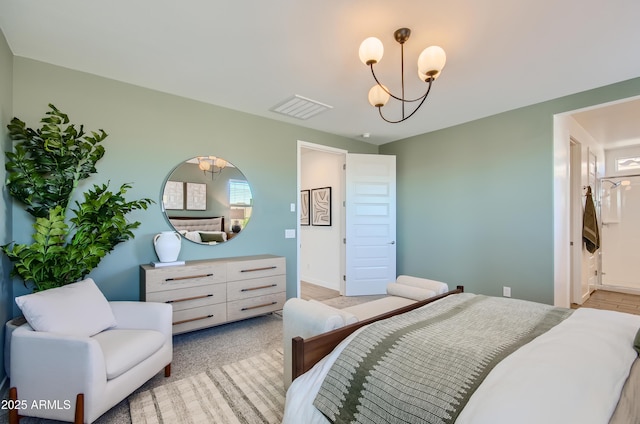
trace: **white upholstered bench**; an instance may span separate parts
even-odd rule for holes
[[[447,284],[433,280],[402,275],[397,277],[396,282],[387,284],[387,296],[383,298],[341,309],[336,308],[314,300],[305,300],[297,298],[291,298],[284,304],[283,312],[284,381],[286,389],[290,385],[292,376],[291,351],[291,338],[298,336],[306,338],[320,334],[406,306],[421,300],[445,293],[449,290]]]

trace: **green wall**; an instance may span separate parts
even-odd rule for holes
[[[0,30],[0,128],[5,128],[12,117],[12,109],[13,93],[12,85],[13,73],[13,56],[6,42],[4,35]],[[11,305],[13,297],[13,292],[9,277],[10,263],[3,254],[0,258],[0,324],[5,322],[13,316]],[[4,189],[0,198],[0,245],[10,242],[12,236],[11,221],[11,200]],[[6,131],[0,131],[0,156],[2,164],[0,168],[0,181],[4,182],[6,175],[4,166],[5,158],[5,150],[10,150],[10,142]],[[0,349],[0,380],[4,379],[4,349]],[[4,324],[0,330],[0,345],[4,346]]]
[[[85,129],[92,130],[103,128],[110,136],[103,142],[107,152],[98,165],[98,173],[87,184],[110,182],[114,190],[126,181],[135,184],[128,194],[129,198],[151,197],[157,202],[150,209],[132,214],[131,219],[143,222],[135,232],[136,238],[117,247],[91,274],[108,298],[112,300],[139,298],[138,266],[156,259],[152,244],[153,235],[169,228],[160,208],[161,188],[169,172],[181,161],[194,156],[214,154],[225,158],[241,169],[252,187],[254,206],[250,227],[236,240],[217,246],[204,246],[183,242],[180,259],[188,260],[268,253],[285,256],[287,260],[287,292],[290,297],[296,292],[296,239],[284,239],[284,229],[296,228],[297,217],[295,212],[290,212],[290,203],[296,203],[297,139],[344,149],[358,153],[377,153],[377,146],[297,126],[238,112],[23,58],[14,57],[14,114],[31,126],[37,127],[50,102],[69,115],[72,122],[85,124]],[[14,233],[18,242],[29,242],[32,220],[15,204]],[[24,291],[20,283],[15,283],[16,295]]]
[[[640,94],[640,78],[534,105],[378,147],[346,138],[246,114],[18,57],[13,58],[13,114],[35,127],[51,102],[70,115],[73,122],[84,123],[87,129],[104,128],[110,135],[105,142],[107,152],[90,184],[110,181],[114,188],[125,182],[134,182],[129,198],[151,197],[159,203],[131,217],[142,222],[134,240],[119,246],[92,274],[109,299],[138,299],[138,265],[155,259],[151,240],[156,233],[169,228],[159,207],[161,187],[170,170],[182,160],[199,155],[215,154],[229,160],[241,169],[252,185],[255,206],[249,230],[232,242],[213,247],[184,243],[180,258],[186,260],[267,253],[286,256],[288,263],[288,296],[295,291],[295,239],[284,239],[284,229],[296,227],[296,214],[289,211],[289,204],[296,202],[296,151],[297,139],[358,152],[397,155],[398,189],[398,273],[424,276],[466,286],[468,291],[501,296],[503,286],[510,286],[514,297],[553,304],[553,114]],[[31,232],[31,219],[15,204],[12,230],[17,241],[26,243]],[[25,291],[20,284],[14,284],[17,296]]]
[[[511,287],[513,297],[553,304],[554,283],[553,160],[553,115],[564,112],[640,94],[640,78],[561,98],[380,146],[380,153],[397,155],[397,230],[398,236],[397,273],[427,277],[447,282],[451,286],[462,284],[470,292],[501,296],[503,286]]]

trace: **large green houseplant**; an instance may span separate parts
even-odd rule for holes
[[[50,109],[41,121],[42,127],[36,130],[27,127],[23,121],[14,118],[8,126],[10,138],[16,143],[12,152],[6,152],[7,189],[11,196],[24,205],[26,211],[35,218],[32,244],[9,243],[0,248],[13,263],[12,275],[20,277],[27,286],[31,285],[34,291],[40,291],[79,281],[98,265],[102,258],[114,249],[116,245],[134,237],[132,230],[139,226],[141,222],[128,222],[125,216],[133,210],[146,209],[152,200],[146,199],[127,201],[124,196],[131,185],[125,183],[115,192],[109,191],[108,184],[96,185],[83,193],[83,200],[70,205],[73,194],[80,181],[97,172],[95,165],[105,152],[104,148],[100,143],[108,136],[105,131],[85,133],[83,126],[70,125],[68,116],[50,104]]]

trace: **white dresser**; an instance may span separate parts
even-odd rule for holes
[[[270,255],[258,255],[217,259],[188,261],[183,266],[157,267],[143,264],[140,268],[140,296],[143,301],[163,302],[170,303],[173,307],[173,333],[177,334],[239,320],[283,309],[286,298],[286,257]]]

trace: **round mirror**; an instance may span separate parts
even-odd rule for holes
[[[162,195],[162,204],[165,215],[172,227],[186,239],[199,244],[214,245],[226,242],[237,236],[244,230],[250,218],[252,210],[252,196],[250,186],[241,171],[227,160],[216,156],[199,156],[180,163],[170,173],[164,185]]]

